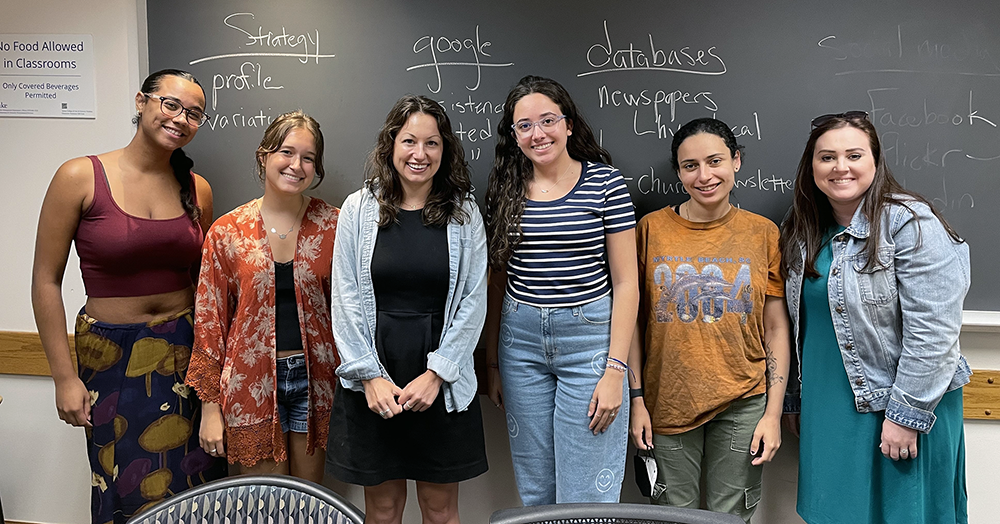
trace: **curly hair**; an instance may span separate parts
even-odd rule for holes
[[[421,215],[424,225],[444,226],[452,220],[463,223],[470,218],[462,207],[465,201],[471,198],[472,185],[468,165],[465,160],[462,145],[453,131],[449,118],[440,104],[424,96],[408,94],[399,99],[389,112],[365,164],[365,186],[372,192],[380,206],[379,226],[384,227],[396,221],[399,207],[403,200],[403,191],[393,159],[396,138],[398,133],[414,113],[423,113],[435,119],[443,144],[442,158],[439,169],[433,176],[432,186]]]
[[[788,276],[790,264],[794,264],[806,277],[819,277],[815,264],[825,234],[837,224],[829,198],[816,186],[812,164],[816,143],[820,137],[829,131],[852,126],[866,134],[875,163],[875,171],[871,185],[865,193],[860,211],[870,224],[869,239],[879,238],[882,225],[881,214],[886,206],[894,204],[906,206],[908,202],[921,202],[927,205],[954,241],[958,243],[965,242],[933,206],[923,197],[904,188],[896,181],[886,163],[876,129],[867,117],[859,115],[850,116],[842,115],[830,119],[812,129],[798,165],[794,188],[793,205],[782,225],[779,243],[782,256],[781,273],[784,278]],[[864,270],[872,270],[878,262],[877,254],[878,242],[866,242],[864,249],[867,260]],[[805,246],[805,255],[804,267],[799,268],[798,263],[801,257],[800,244]]]
[[[302,129],[311,133],[314,139],[315,155],[314,163],[315,169],[315,181],[313,188],[317,187],[323,180],[325,176],[325,170],[323,165],[324,147],[324,140],[320,125],[315,119],[300,110],[283,113],[273,120],[266,130],[255,154],[256,160],[256,175],[262,183],[265,178],[265,159],[268,154],[276,152],[282,145],[289,134],[296,129]]]
[[[599,145],[590,127],[564,87],[552,79],[529,75],[522,78],[509,93],[503,107],[503,114],[497,126],[497,142],[493,167],[490,174],[485,201],[485,223],[490,267],[497,271],[505,266],[522,239],[521,220],[524,210],[528,186],[534,175],[532,162],[519,147],[513,128],[513,115],[516,104],[524,97],[533,93],[545,95],[559,107],[574,132],[567,138],[567,152],[572,159],[583,162],[589,161],[612,164],[611,155]]]

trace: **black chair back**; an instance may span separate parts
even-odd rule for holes
[[[699,510],[644,504],[602,504],[561,504],[505,509],[494,512],[489,520],[490,524],[746,524],[739,516]]]
[[[364,524],[364,513],[344,498],[324,487],[309,481],[289,476],[236,476],[222,479],[201,485],[181,493],[132,517],[127,524],[186,524],[192,522],[220,523],[225,522],[239,523],[256,522],[328,524]]]

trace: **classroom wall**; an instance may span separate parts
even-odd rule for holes
[[[5,158],[3,204],[0,209],[0,245],[4,246],[5,278],[0,279],[0,330],[36,331],[29,304],[30,271],[38,211],[50,177],[64,159],[123,147],[131,137],[132,98],[144,74],[145,0],[37,0],[33,2],[6,2],[0,10],[0,33],[93,33],[97,73],[97,118],[90,120],[0,118],[0,150]],[[85,459],[84,430],[64,425],[55,415],[53,386],[50,378],[0,375],[0,394],[5,398],[0,408],[0,496],[8,520],[65,524],[89,523],[90,472]],[[485,523],[493,510],[519,504],[513,483],[504,417],[483,398],[483,407],[490,472],[462,485],[461,514],[464,522]],[[1000,469],[1000,423],[966,421],[970,507],[970,523],[994,521],[995,472]],[[800,523],[794,511],[797,441],[788,434],[776,460],[765,469],[763,496],[755,523]],[[963,332],[962,347],[974,368],[1000,369],[1000,333]],[[76,256],[71,254],[64,285],[67,315],[71,319],[84,300]],[[343,485],[328,479],[327,484],[363,508],[363,493],[359,487]],[[640,502],[628,471],[622,500]],[[420,522],[412,490],[404,522]]]

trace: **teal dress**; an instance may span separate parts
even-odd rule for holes
[[[884,412],[860,413],[855,410],[854,398],[836,339],[827,294],[828,276],[832,260],[832,249],[828,241],[817,257],[816,268],[823,277],[804,279],[801,304],[802,361],[801,420],[799,474],[797,508],[799,515],[809,524],[871,523],[902,524],[964,524],[968,522],[966,493],[962,390],[958,389],[945,394],[935,410],[936,421],[929,434],[918,434],[916,459],[895,461],[884,457],[879,450]]]

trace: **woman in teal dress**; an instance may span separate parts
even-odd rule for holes
[[[789,385],[785,411],[798,412],[801,407],[798,512],[808,524],[847,523],[968,523],[961,388],[972,374],[959,348],[962,306],[969,284],[969,247],[924,198],[901,187],[886,167],[876,130],[864,111],[817,117],[798,168],[793,208],[781,231],[782,265],[801,381]]]

